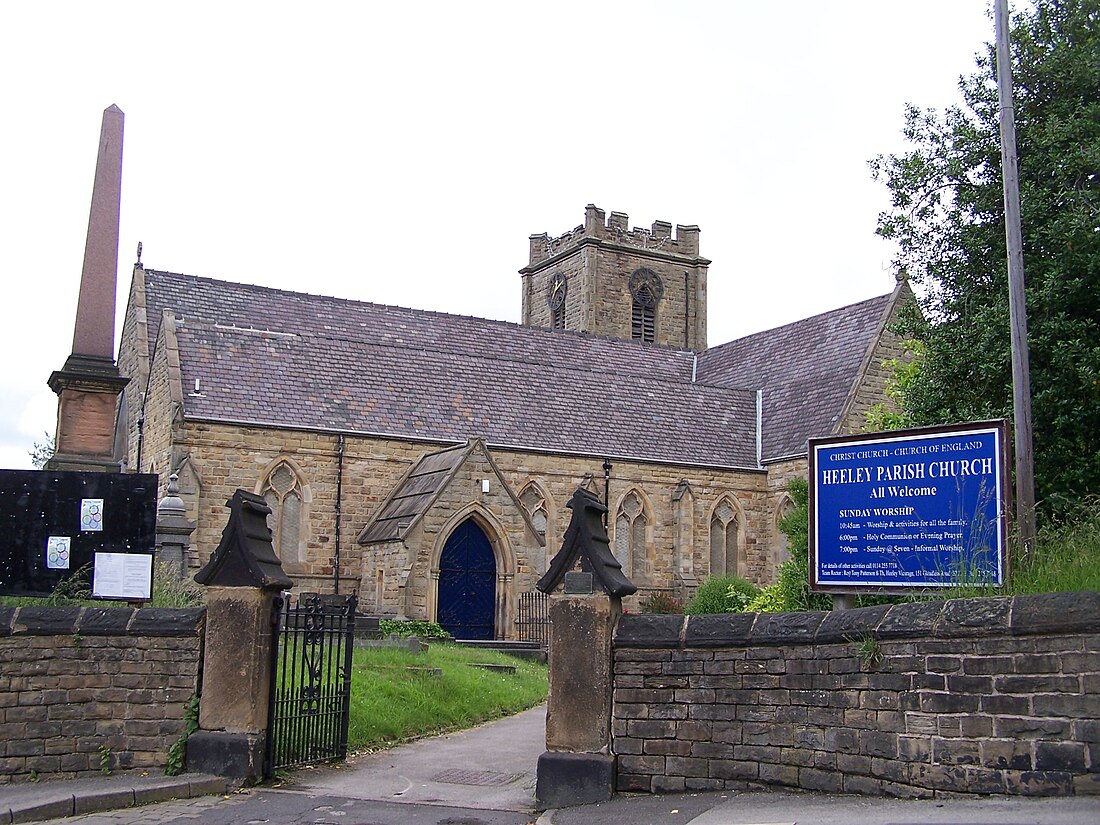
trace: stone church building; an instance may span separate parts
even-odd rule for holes
[[[518,602],[546,569],[570,517],[564,505],[579,484],[607,499],[612,547],[641,596],[656,590],[686,597],[707,574],[734,573],[766,585],[785,553],[777,521],[785,512],[787,479],[805,474],[807,438],[860,430],[868,407],[884,398],[885,360],[899,356],[898,342],[887,326],[908,288],[717,346],[707,347],[707,259],[700,255],[699,228],[656,221],[649,229],[628,226],[627,215],[587,206],[582,225],[557,237],[531,236],[529,263],[521,270],[522,324],[509,323],[276,290],[135,266],[117,363],[127,382],[120,405],[116,450],[130,471],[176,474],[189,517],[196,523],[190,565],[203,564],[219,541],[231,492],[240,487],[267,497],[277,553],[300,590],[357,592],[364,611],[439,621],[461,638],[514,638]]]

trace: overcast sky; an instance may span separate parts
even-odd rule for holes
[[[28,468],[30,445],[55,427],[56,399],[45,380],[69,355],[102,110],[115,103],[126,113],[119,265],[119,327],[138,241],[147,267],[362,300],[519,321],[520,277],[531,233],[560,234],[581,223],[586,203],[629,214],[632,227],[660,220],[701,226],[701,253],[709,258],[709,337],[711,345],[890,291],[892,247],[874,235],[876,216],[889,202],[886,187],[871,180],[867,160],[901,149],[904,103],[941,108],[958,101],[957,79],[973,70],[975,52],[994,35],[985,0],[887,0],[668,2],[173,3],[40,2],[0,5],[0,54],[3,160],[0,182],[0,262],[7,290],[0,306],[0,346],[7,357],[0,381],[0,467]]]

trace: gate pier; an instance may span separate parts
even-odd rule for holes
[[[198,729],[187,741],[187,770],[224,776],[246,784],[263,778],[269,719],[272,658],[272,619],[278,593],[293,586],[274,552],[265,518],[270,510],[262,498],[238,489],[227,503],[231,513],[219,545],[206,566],[196,574],[195,580],[207,587],[207,620]]]

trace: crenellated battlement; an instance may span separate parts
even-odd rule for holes
[[[629,228],[628,214],[612,211],[608,217],[604,210],[590,204],[585,207],[585,223],[559,236],[552,238],[546,233],[530,236],[530,267],[582,243],[589,239],[645,250],[659,251],[665,254],[694,259],[699,257],[699,227],[695,225],[676,225],[676,232],[674,237],[671,222],[656,220],[649,229],[640,227]]]

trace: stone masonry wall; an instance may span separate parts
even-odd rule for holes
[[[22,607],[0,609],[0,783],[29,779],[37,775],[73,776],[108,769],[159,768],[165,766],[168,748],[183,731],[184,704],[197,692],[204,610]]]
[[[929,602],[830,612],[696,616],[623,616],[616,630],[614,660],[613,750],[618,756],[618,790],[652,792],[778,786],[824,791],[899,796],[933,796],[943,793],[1100,794],[1100,592]]]
[[[333,577],[338,438],[334,434],[240,426],[196,421],[175,426],[173,470],[185,456],[199,483],[182,494],[188,517],[198,524],[192,539],[196,550],[194,562],[203,564],[217,545],[228,513],[224,504],[236,488],[256,491],[268,468],[281,457],[291,459],[300,470],[311,499],[303,529],[306,543],[303,561],[288,571],[300,590],[331,591]],[[640,491],[648,509],[647,545],[651,568],[634,582],[644,590],[675,590],[681,563],[671,552],[677,541],[674,497],[681,482],[689,482],[694,500],[691,531],[693,551],[685,563],[699,579],[709,572],[709,520],[718,501],[727,496],[737,503],[745,522],[742,575],[761,585],[772,581],[773,504],[765,473],[625,462],[615,462],[610,486],[611,502],[615,505],[631,490]],[[396,585],[404,566],[413,563],[392,552],[377,553],[355,540],[393,488],[420,457],[440,445],[349,435],[345,441],[341,511],[341,593],[360,588],[360,596],[380,612],[395,613],[402,609]],[[533,560],[516,583],[517,592],[530,588],[559,547],[571,513],[563,506],[577,486],[591,477],[603,496],[602,459],[493,449],[493,458],[514,494],[519,495],[528,484],[535,482],[548,498],[545,548],[538,548],[520,521],[498,507],[492,512],[503,525],[516,525],[507,537],[516,552]],[[378,571],[382,571],[383,604],[374,606]]]
[[[665,289],[656,309],[655,344],[697,351],[706,350],[707,288],[707,260],[699,255],[699,228],[678,225],[674,237],[671,223],[656,220],[650,229],[630,228],[625,213],[612,212],[605,222],[605,212],[591,205],[586,208],[585,223],[557,238],[540,235],[531,236],[530,264],[522,270],[522,322],[527,325],[551,327],[551,314],[547,301],[548,288],[556,274],[565,275],[568,286],[565,308],[565,328],[569,330],[630,340],[632,299],[628,286],[630,276],[637,268],[646,267],[658,273]]]

